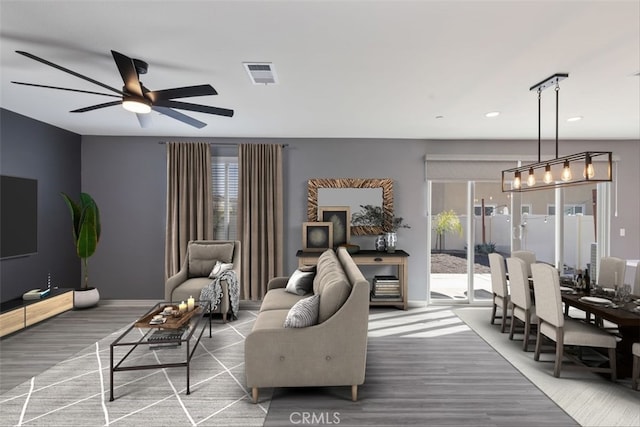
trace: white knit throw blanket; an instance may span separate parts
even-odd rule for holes
[[[236,273],[232,270],[227,270],[214,278],[212,282],[201,290],[200,300],[206,300],[211,301],[211,312],[216,311],[222,299],[222,288],[220,283],[222,279],[227,282],[230,302],[230,307],[231,313],[227,317],[228,319],[233,320],[237,319],[237,315],[239,308],[239,282]]]

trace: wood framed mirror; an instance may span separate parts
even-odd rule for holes
[[[351,224],[351,235],[376,235],[390,229],[394,214],[393,207],[393,180],[388,178],[376,179],[344,178],[317,178],[308,180],[308,221],[318,221],[318,206],[349,206],[351,210],[351,216],[361,211],[363,205],[381,206],[383,219],[380,225],[357,225]]]

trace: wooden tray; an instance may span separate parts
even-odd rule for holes
[[[173,315],[165,316],[166,320],[165,323],[159,324],[149,324],[155,314],[157,315],[163,312],[165,306],[159,308],[136,321],[135,326],[141,328],[174,329],[178,329],[185,325],[194,315],[202,313],[202,306],[196,305],[192,311],[186,312],[179,317],[174,317]],[[174,310],[178,307],[173,306]]]

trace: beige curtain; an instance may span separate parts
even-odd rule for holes
[[[266,292],[266,285],[270,278],[282,275],[283,266],[283,216],[282,147],[278,145],[250,144],[240,144],[239,149],[239,175],[238,230],[242,243],[241,299],[261,300]]]
[[[211,159],[210,146],[206,143],[167,143],[167,215],[165,261],[165,273],[167,278],[177,273],[182,265],[186,252],[187,244],[190,240],[213,239],[213,221]]]

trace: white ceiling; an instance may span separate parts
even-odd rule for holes
[[[528,88],[556,72],[568,72],[570,77],[560,83],[560,139],[640,139],[640,1],[267,1],[146,1],[56,1],[0,0],[1,107],[83,135],[131,135],[233,137],[315,137],[461,139],[537,139],[537,95]],[[84,113],[68,113],[74,109],[113,100],[99,96],[10,84],[11,80],[97,91],[102,88],[15,53],[21,49],[117,88],[123,84],[109,51],[113,49],[149,63],[149,72],[140,78],[150,90],[210,83],[220,95],[188,99],[188,101],[236,110],[233,118],[185,112],[209,125],[199,130],[153,112],[153,126],[141,130],[134,114],[117,106]],[[252,85],[242,63],[247,61],[272,62],[278,75],[278,85]],[[543,92],[542,138],[555,138],[555,98],[552,88]],[[500,110],[501,116],[489,119],[483,114]],[[582,115],[584,120],[568,123],[565,119]]]

